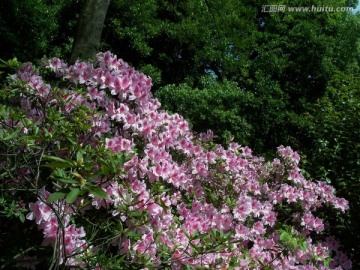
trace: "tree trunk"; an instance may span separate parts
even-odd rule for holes
[[[86,0],[83,8],[80,14],[78,22],[77,31],[74,42],[71,55],[69,61],[70,63],[74,63],[78,59],[93,59],[98,51],[100,46],[101,35],[106,15],[110,2],[110,0]]]

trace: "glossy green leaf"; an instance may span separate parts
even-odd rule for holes
[[[89,187],[89,192],[94,195],[94,196],[98,198],[105,199],[108,197],[107,193],[102,189],[98,187],[91,187],[90,189]]]
[[[66,198],[66,202],[70,204],[74,202],[78,196],[80,192],[80,189],[78,188],[72,188],[70,192],[67,194]]]
[[[52,193],[49,197],[46,202],[49,203],[51,203],[57,200],[62,199],[66,196],[66,193],[60,192],[54,192],[56,193]]]

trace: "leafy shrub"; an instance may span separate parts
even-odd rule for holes
[[[192,125],[193,129],[198,132],[205,132],[209,129],[213,131],[219,137],[218,141],[224,144],[232,137],[238,142],[242,144],[248,145],[253,133],[253,128],[251,124],[244,116],[254,104],[254,98],[251,93],[243,91],[235,84],[227,81],[219,83],[212,79],[204,77],[202,81],[205,86],[201,89],[194,89],[185,84],[177,86],[173,85],[169,85],[162,88],[156,92],[156,97],[164,104],[163,107],[166,111],[176,112],[187,118]]]
[[[254,156],[249,148],[233,142],[226,148],[211,142],[212,132],[194,135],[185,119],[177,114],[169,114],[161,110],[159,101],[151,96],[151,79],[133,69],[107,51],[98,55],[96,63],[78,62],[69,67],[60,59],[44,60],[43,65],[37,69],[30,64],[23,65],[1,92],[0,129],[1,230],[3,234],[0,245],[8,245],[1,264],[7,267],[31,267],[99,269],[189,269],[219,268],[236,269],[351,269],[351,263],[339,249],[337,242],[327,234],[327,225],[317,216],[325,208],[333,208],[345,211],[348,207],[346,200],[336,197],[333,188],[325,183],[305,180],[298,166],[300,156],[288,147],[279,146],[278,151],[279,158],[266,162],[263,158]],[[37,227],[41,233],[34,233]]]
[[[306,169],[313,175],[328,182],[336,188],[339,195],[349,200],[350,211],[345,215],[333,215],[331,223],[333,224],[332,229],[341,239],[349,253],[360,268],[359,256],[360,234],[359,230],[360,226],[358,216],[360,208],[360,184],[359,180],[360,170],[360,104],[359,73],[357,69],[353,69],[351,76],[339,71],[329,85],[328,90],[325,96],[317,101],[317,103],[309,107],[309,113],[302,117],[304,134],[307,134],[312,144],[302,148],[307,157]]]
[[[258,73],[256,81],[252,82],[251,90],[244,90],[235,83],[225,80],[219,83],[213,76],[207,76],[203,77],[199,80],[200,88],[193,88],[186,84],[174,85],[168,85],[163,87],[156,91],[156,96],[163,104],[163,108],[168,111],[180,114],[187,119],[196,132],[205,132],[210,128],[218,137],[215,141],[225,146],[232,137],[235,141],[243,145],[251,145],[253,151],[257,154],[266,155],[270,157],[274,157],[274,150],[279,145],[297,141],[290,136],[294,133],[294,127],[290,125],[289,118],[290,111],[287,105],[287,98],[282,94],[278,84],[270,80],[268,76]]]

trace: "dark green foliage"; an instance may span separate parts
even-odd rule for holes
[[[29,0],[23,1],[10,0],[8,1],[1,1],[0,6],[0,44],[1,58],[11,58],[16,56],[23,61],[41,57],[44,52],[47,48],[49,40],[56,35],[57,27],[54,19],[56,9],[53,9],[42,1],[33,1]]]
[[[360,225],[359,221],[360,201],[360,87],[360,74],[358,68],[352,68],[347,72],[337,73],[333,78],[330,84],[326,95],[315,103],[309,113],[305,115],[302,124],[305,124],[303,128],[303,132],[308,134],[311,139],[312,144],[307,146],[303,145],[302,149],[306,152],[307,158],[307,167],[310,173],[315,177],[331,183],[338,190],[338,195],[347,198],[350,203],[350,210],[346,219],[336,216],[332,218],[330,227],[334,234],[338,236],[347,247],[349,254],[353,255],[353,259],[356,263],[360,255],[358,247],[360,243]]]
[[[45,55],[60,56],[67,55],[70,53],[73,36],[75,21],[79,8],[79,1],[61,0],[63,1],[27,0],[18,1],[15,0],[0,1],[0,58],[5,60],[16,57],[21,61],[38,61]]]
[[[250,134],[253,134],[253,128],[249,121],[247,112],[254,106],[256,106],[256,102],[252,93],[243,91],[233,83],[225,81],[221,84],[210,78],[203,78],[204,86],[200,89],[194,89],[185,84],[179,86],[169,85],[157,92],[157,96],[162,102],[164,108],[180,114],[191,121],[194,131],[205,132],[210,129],[219,136],[218,141],[225,143],[230,137],[234,137],[235,141],[245,145],[249,144],[252,139]]]
[[[219,137],[217,141],[224,143],[231,138],[243,145],[252,145],[254,149],[259,152],[270,138],[274,140],[282,135],[281,130],[277,133],[274,132],[274,121],[281,123],[286,116],[282,113],[286,104],[282,101],[278,86],[269,87],[266,97],[260,97],[249,91],[245,91],[239,88],[235,83],[227,81],[220,83],[210,76],[206,76],[200,80],[201,85],[198,89],[194,89],[185,84],[179,86],[171,85],[161,88],[156,92],[156,96],[160,99],[165,109],[181,114],[192,123],[193,129],[199,132],[206,132],[209,128]],[[264,135],[268,134],[269,138]],[[257,83],[261,84],[261,80]]]
[[[182,1],[155,1],[151,0],[141,2],[113,1],[110,5],[108,14],[104,39],[108,47],[131,64],[140,68],[144,67],[155,80],[155,88],[166,84],[188,82],[190,86],[197,86],[200,77],[210,70],[220,78],[227,67],[237,69],[240,63],[244,66],[248,57],[236,60],[233,56],[234,41],[231,36],[236,36],[238,40],[242,40],[241,47],[247,52],[251,43],[247,41],[250,40],[254,29],[248,22],[255,14],[255,9],[238,1],[199,1],[190,0]]]

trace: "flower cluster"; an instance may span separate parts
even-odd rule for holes
[[[351,262],[336,248],[335,257],[331,259],[334,244],[323,238],[326,233],[326,224],[317,214],[322,207],[331,207],[344,211],[348,208],[347,201],[335,196],[334,188],[322,182],[308,181],[302,174],[298,166],[300,158],[291,148],[280,146],[278,150],[279,157],[268,163],[263,158],[254,156],[249,148],[233,142],[227,147],[211,143],[212,133],[194,135],[184,117],[162,111],[160,102],[151,95],[151,79],[135,70],[111,53],[98,53],[96,63],[78,62],[69,67],[60,59],[51,59],[44,62],[44,68],[52,71],[62,80],[67,80],[67,88],[63,88],[65,105],[61,108],[60,101],[31,65],[24,66],[13,78],[22,80],[40,100],[46,101],[49,107],[59,103],[59,110],[68,116],[80,106],[88,108],[91,113],[87,116],[92,125],[87,134],[74,138],[80,145],[105,148],[115,156],[128,155],[128,159],[118,166],[120,170],[111,175],[105,161],[95,157],[88,179],[81,179],[78,192],[82,197],[75,199],[60,199],[52,202],[46,201],[50,194],[42,188],[36,203],[31,203],[28,219],[34,219],[44,234],[45,244],[59,242],[62,255],[59,264],[82,265],[79,259],[87,248],[94,245],[93,251],[100,250],[104,246],[94,244],[94,238],[87,237],[83,227],[77,228],[76,221],[85,222],[80,217],[88,212],[106,211],[110,218],[116,218],[124,230],[108,237],[120,256],[125,255],[129,263],[141,264],[150,269],[168,266],[172,269],[182,269],[185,265],[192,268],[251,269],[298,269],[351,269]],[[28,118],[35,121],[45,121],[47,110],[37,110],[37,105],[24,95],[22,103]],[[88,180],[102,189],[105,196],[82,192]],[[56,192],[60,187],[47,184],[46,189]],[[79,166],[82,156],[78,155],[75,166]],[[71,157],[71,153],[63,151],[63,156]],[[291,230],[286,233],[283,229],[289,226]]]
[[[43,188],[39,193],[39,200],[35,203],[30,203],[29,207],[30,211],[26,218],[30,220],[35,220],[39,228],[43,230],[44,240],[42,245],[50,245],[55,246],[56,243],[61,243],[59,249],[59,264],[65,263],[65,265],[73,265],[77,258],[86,248],[86,242],[82,238],[86,237],[83,227],[77,228],[75,224],[70,224],[71,210],[70,208],[66,209],[66,205],[59,203],[54,203],[50,206],[44,202],[49,198],[50,193]]]

